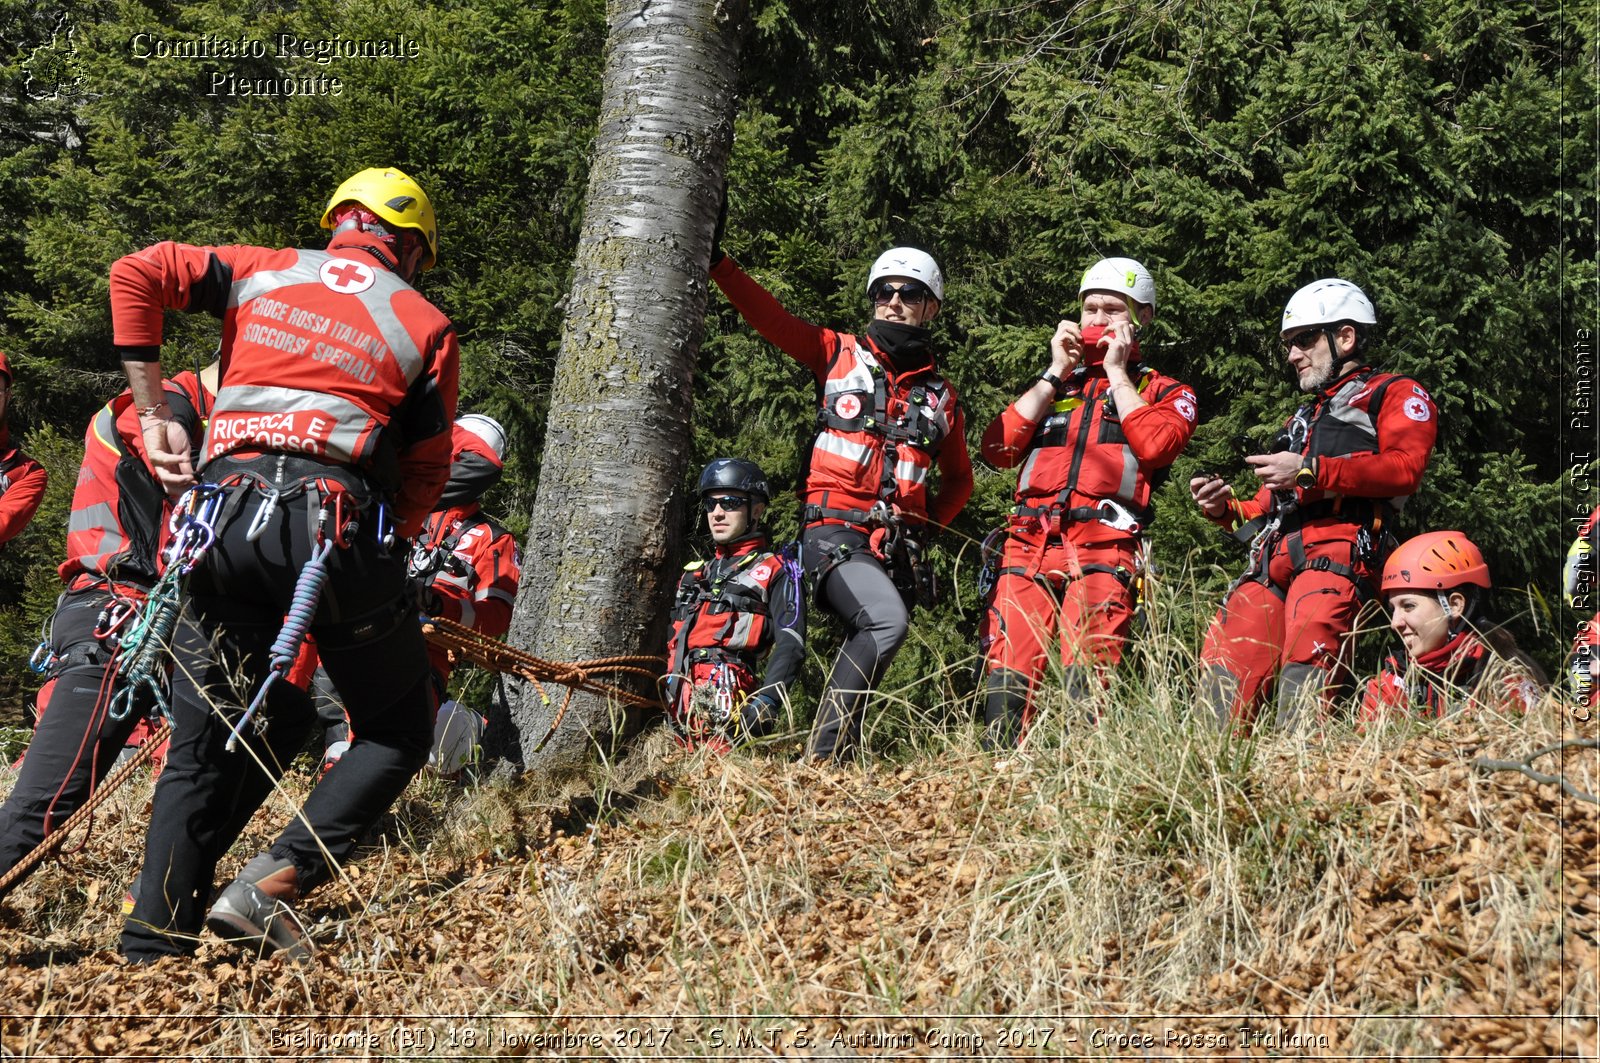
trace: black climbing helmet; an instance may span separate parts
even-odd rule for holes
[[[770,500],[770,492],[765,475],[755,463],[743,459],[719,458],[709,463],[702,472],[699,478],[696,491],[699,496],[719,490],[733,490],[747,493],[760,502],[765,503]]]

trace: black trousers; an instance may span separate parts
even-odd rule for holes
[[[111,718],[110,702],[123,686],[107,673],[116,647],[94,637],[97,618],[114,597],[106,590],[90,589],[62,594],[49,624],[49,644],[58,661],[53,673],[54,685],[24,757],[17,780],[0,810],[0,875],[12,868],[44,839],[47,813],[54,830],[85,802],[97,784],[108,774],[133,728],[150,707],[149,698],[142,698],[120,719]]]
[[[297,580],[315,545],[316,490],[279,503],[256,541],[246,535],[265,491],[238,485],[218,521],[217,541],[191,576],[176,639],[173,707],[176,734],[156,790],[137,902],[123,930],[121,950],[134,960],[193,951],[219,859],[266,794],[241,785],[274,750],[301,748],[316,722],[311,701],[285,682],[276,682],[263,710],[267,731],[256,737],[251,726],[233,754],[224,749],[230,730],[269,672],[269,648],[279,632]],[[425,762],[432,736],[433,702],[428,685],[426,648],[415,609],[406,601],[403,560],[386,552],[366,522],[349,546],[334,549],[327,559],[328,576],[312,626],[324,668],[346,702],[355,736],[351,749],[316,784],[299,812],[268,850],[294,864],[302,894],[329,879]]]

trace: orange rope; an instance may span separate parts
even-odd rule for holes
[[[556,730],[571,704],[573,693],[580,690],[638,707],[661,707],[661,701],[591,677],[591,673],[602,673],[614,678],[630,676],[648,681],[652,688],[667,665],[663,657],[646,655],[614,656],[567,663],[549,661],[523,652],[460,624],[441,618],[430,618],[423,621],[423,632],[428,641],[448,651],[454,658],[467,660],[490,671],[514,674],[532,683],[546,705],[552,702],[542,683],[551,682],[568,688],[548,732],[534,749],[542,749]]]

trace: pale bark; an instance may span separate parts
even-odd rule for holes
[[[603,99],[552,398],[539,484],[524,552],[524,574],[508,639],[538,656],[563,661],[663,652],[682,506],[675,492],[689,457],[693,374],[707,299],[707,267],[732,136],[735,84],[747,0],[616,0],[609,5]],[[555,707],[544,705],[530,686],[514,685],[509,719],[490,720],[489,750],[521,759],[528,769],[555,770],[580,765],[611,733],[615,709],[600,699],[580,694],[556,735],[537,757],[532,748],[546,733]]]

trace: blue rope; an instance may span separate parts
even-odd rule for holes
[[[319,545],[300,573],[284,623],[269,651],[269,672],[248,708],[233,728],[225,747],[225,752],[234,752],[245,727],[264,703],[273,684],[286,674],[295,661],[316,613],[323,588],[329,576],[326,562],[336,543],[330,536]]]

